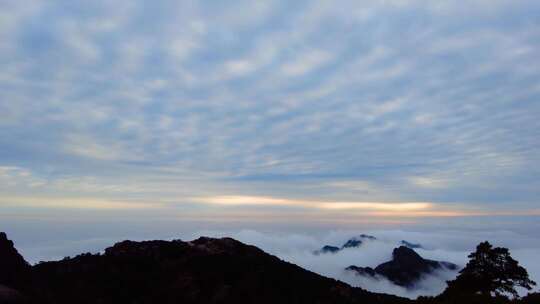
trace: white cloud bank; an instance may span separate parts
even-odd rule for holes
[[[219,228],[210,223],[187,223],[183,226],[161,224],[146,225],[139,223],[125,224],[121,227],[116,226],[114,235],[109,226],[91,225],[95,229],[91,231],[81,227],[66,230],[66,224],[49,225],[47,229],[39,229],[39,236],[33,229],[7,229],[8,234],[12,237],[21,253],[32,263],[42,260],[53,260],[87,251],[98,252],[124,239],[140,240],[149,239],[175,239],[192,240],[200,236],[223,237],[228,236],[248,244],[254,245],[282,259],[322,275],[338,279],[351,285],[361,287],[370,291],[386,293],[412,298],[422,295],[437,295],[445,289],[447,280],[453,279],[458,273],[451,271],[441,271],[423,278],[413,290],[402,288],[384,279],[378,280],[357,276],[343,270],[350,265],[374,267],[391,259],[392,250],[397,247],[402,240],[421,244],[424,249],[415,249],[421,256],[428,259],[453,262],[462,268],[468,261],[467,255],[482,241],[487,240],[496,246],[501,246],[509,248],[513,257],[529,272],[531,279],[540,283],[540,265],[537,260],[540,255],[540,237],[532,233],[534,225],[529,225],[520,219],[519,230],[506,225],[497,230],[484,229],[479,226],[462,228],[448,225],[421,229],[416,228],[396,229],[389,228],[333,230],[312,229],[296,232],[259,227],[254,229],[232,228]],[[365,241],[360,248],[345,249],[336,254],[328,254],[314,255],[313,252],[325,245],[341,246],[350,238],[364,233],[375,236],[377,241]],[[31,239],[38,237],[38,242]]]
[[[540,266],[537,262],[537,258],[540,254],[540,238],[534,238],[509,231],[477,232],[452,231],[436,232],[416,232],[397,230],[354,231],[334,231],[315,236],[304,234],[280,234],[264,233],[252,230],[244,230],[230,235],[236,239],[256,246],[285,260],[325,276],[341,280],[353,286],[361,287],[371,291],[393,294],[410,298],[415,298],[422,295],[436,295],[442,292],[447,286],[446,281],[454,279],[458,273],[454,271],[439,271],[431,275],[426,276],[412,289],[408,289],[398,286],[383,278],[377,279],[359,276],[343,270],[350,265],[375,267],[381,263],[391,260],[391,254],[393,249],[399,246],[400,240],[405,240],[415,243],[419,243],[426,249],[414,249],[423,257],[429,259],[452,262],[461,267],[465,266],[468,260],[467,255],[473,251],[478,243],[484,240],[488,240],[497,246],[502,246],[510,248],[512,256],[520,262],[528,271],[533,280],[540,281]],[[313,251],[319,249],[326,244],[340,246],[349,238],[364,233],[378,237],[377,241],[366,241],[358,248],[345,249],[335,254],[313,255]],[[206,235],[221,236],[227,235],[222,232],[207,231],[202,233]],[[527,293],[522,289],[521,294]]]

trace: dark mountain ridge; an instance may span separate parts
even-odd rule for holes
[[[25,261],[5,234],[0,233],[0,304],[31,304],[98,303],[102,304],[191,303],[310,303],[321,304],[325,303],[438,304],[494,303],[507,304],[527,304],[538,303],[539,293],[534,293],[519,300],[481,296],[447,297],[444,293],[436,297],[422,297],[417,300],[410,300],[390,295],[369,292],[360,288],[355,288],[339,281],[321,276],[268,254],[253,246],[247,245],[230,238],[217,239],[204,237],[188,242],[179,240],[167,241],[120,242],[106,249],[103,254],[93,254],[87,253],[57,261],[45,262],[32,266]],[[395,248],[393,260],[372,270],[374,275],[385,270],[395,271],[393,261],[420,268],[419,263],[433,267],[435,261],[426,260],[402,248]]]
[[[247,245],[230,238],[217,239],[204,237],[188,242],[179,240],[167,241],[120,242],[106,249],[104,254],[82,254],[72,258],[29,266],[16,251],[12,242],[5,239],[0,245],[3,265],[17,265],[9,275],[0,278],[0,303],[103,303],[310,303],[410,303],[410,300],[388,295],[372,293],[314,273],[270,255],[253,246]],[[19,281],[19,274],[24,279]]]
[[[15,247],[13,242],[7,238],[6,234],[0,231],[0,285],[17,287],[27,283],[30,266],[19,253]]]

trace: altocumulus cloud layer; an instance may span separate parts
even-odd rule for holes
[[[82,209],[113,213],[119,210],[164,216],[262,216],[278,214],[341,218],[343,210],[371,215],[434,215],[538,213],[540,144],[540,74],[539,1],[379,1],[228,1],[224,3],[193,1],[5,1],[0,3],[0,209],[3,217],[59,214],[57,210]]]

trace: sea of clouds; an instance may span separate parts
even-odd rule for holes
[[[441,261],[447,261],[457,264],[460,268],[466,265],[469,253],[475,250],[476,245],[486,239],[496,246],[501,246],[509,248],[513,257],[528,270],[531,278],[540,283],[540,264],[538,260],[540,253],[540,237],[529,231],[525,233],[514,230],[497,230],[425,229],[413,231],[396,229],[362,230],[350,230],[304,231],[294,232],[288,231],[235,229],[237,230],[195,229],[172,234],[152,232],[147,235],[125,235],[125,237],[97,237],[66,240],[60,239],[43,242],[26,242],[23,234],[19,243],[18,238],[14,238],[22,254],[33,264],[41,260],[54,260],[84,252],[98,252],[122,239],[142,240],[147,239],[167,239],[180,238],[184,240],[192,240],[200,236],[223,237],[231,237],[248,244],[254,245],[273,255],[324,276],[334,278],[355,286],[372,291],[393,294],[410,298],[415,298],[421,295],[437,295],[446,288],[446,281],[456,277],[457,271],[439,271],[423,278],[414,288],[408,289],[398,286],[383,278],[376,279],[356,275],[343,269],[351,265],[375,267],[384,262],[391,260],[392,250],[400,245],[401,240],[421,244],[423,248],[414,250],[424,258]],[[360,247],[345,249],[335,254],[324,254],[316,255],[312,253],[325,245],[342,246],[347,240],[361,234],[374,235],[378,239],[374,241],[365,240]],[[521,295],[526,294],[526,290],[521,290]]]
[[[422,295],[436,295],[442,292],[447,286],[446,281],[454,279],[458,275],[458,271],[445,270],[436,272],[425,277],[412,288],[408,289],[398,286],[383,278],[376,279],[357,275],[344,269],[350,265],[375,267],[384,262],[391,260],[392,250],[400,245],[401,239],[414,243],[420,243],[423,248],[415,249],[418,254],[427,259],[452,262],[458,265],[460,269],[465,266],[468,260],[468,254],[474,250],[477,244],[487,239],[496,246],[503,246],[511,249],[511,255],[521,263],[528,271],[532,279],[540,282],[540,264],[538,260],[540,253],[540,243],[538,238],[519,234],[511,231],[481,231],[473,232],[455,231],[415,232],[399,230],[351,231],[332,231],[319,235],[266,233],[253,230],[244,230],[228,235],[241,241],[258,247],[285,260],[322,275],[340,280],[352,285],[376,292],[388,293],[411,298],[415,298]],[[350,238],[364,233],[378,237],[375,241],[365,240],[360,247],[344,249],[334,254],[326,254],[314,255],[314,251],[327,244],[340,247]],[[213,236],[225,236],[223,232],[205,231],[201,234]],[[526,290],[520,290],[520,294],[526,294]]]

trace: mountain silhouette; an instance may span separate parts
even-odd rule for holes
[[[30,266],[19,253],[15,247],[13,242],[7,238],[6,234],[0,231],[0,285],[17,287],[27,283]]]
[[[244,244],[231,238],[214,238],[202,237],[192,241],[122,241],[104,250],[104,254],[93,254],[87,253],[58,261],[44,262],[32,266],[27,263],[4,233],[0,233],[0,304],[59,304],[76,303],[87,304],[160,303],[211,304],[224,303],[288,303],[399,304],[492,303],[490,299],[472,297],[453,302],[443,297],[421,297],[415,301],[395,296],[370,292],[350,286],[342,282],[321,276],[268,254],[256,247]],[[423,274],[434,269],[456,267],[454,264],[423,259],[413,250],[403,246],[393,250],[393,260],[380,265],[374,269],[352,266],[348,268],[364,275],[384,275],[396,283],[406,286]],[[512,303],[527,304],[538,303],[539,293],[533,293],[516,302],[498,298],[496,303],[508,304]]]
[[[370,241],[376,240],[376,237],[370,235],[362,234],[361,235],[353,237],[349,239],[340,247],[330,245],[326,245],[324,246],[320,249],[313,252],[313,254],[317,255],[331,253],[336,253],[344,249],[351,248],[355,248],[360,247],[363,243],[363,242],[367,240]]]
[[[350,286],[339,281],[321,276],[268,254],[254,246],[247,245],[230,238],[219,239],[204,237],[188,242],[179,240],[167,241],[120,242],[106,249],[103,254],[83,254],[59,261],[45,262],[30,267],[15,250],[11,241],[4,234],[0,249],[2,266],[11,265],[9,276],[3,271],[0,293],[0,303],[13,302],[13,292],[18,288],[20,295],[15,303],[41,303],[46,304],[81,303],[218,303],[396,303],[410,303],[409,300],[394,296],[374,293]],[[32,279],[22,286],[18,276],[24,277],[27,273]]]
[[[401,246],[394,249],[392,253],[392,260],[381,264],[375,268],[367,267],[360,267],[353,265],[346,268],[346,270],[354,272],[359,275],[376,277],[378,275],[386,278],[397,285],[409,288],[412,288],[422,277],[424,275],[430,274],[437,270],[441,270],[445,269],[452,270],[457,270],[458,266],[449,262],[429,260],[422,257],[412,249],[405,246]]]
[[[407,247],[411,249],[421,249],[425,248],[421,245],[422,244],[416,243],[409,242],[405,240],[401,240],[400,245]]]

